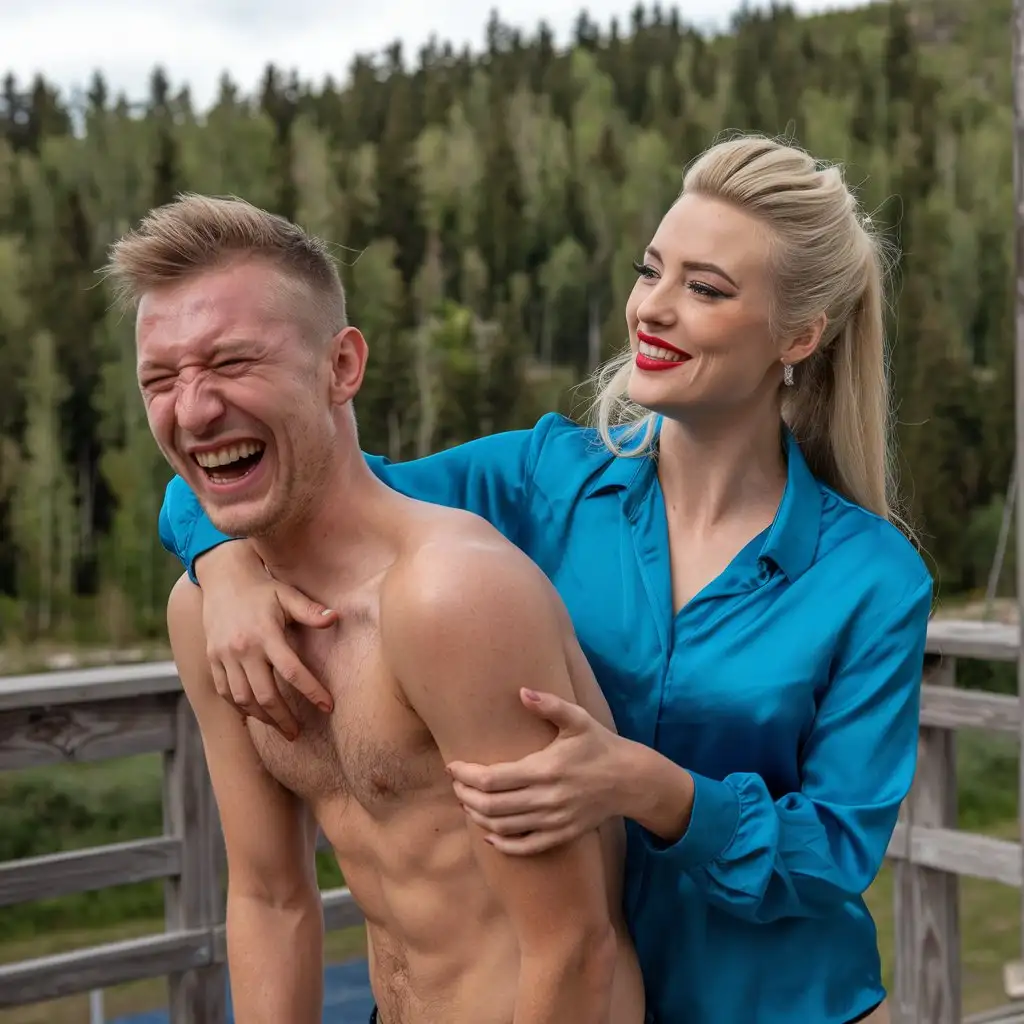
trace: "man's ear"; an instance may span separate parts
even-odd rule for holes
[[[364,376],[368,355],[368,346],[362,334],[357,328],[349,326],[344,328],[330,340],[331,363],[330,392],[334,404],[342,405],[352,400],[359,391]]]

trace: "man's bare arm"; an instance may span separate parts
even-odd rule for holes
[[[212,684],[202,629],[202,593],[184,576],[176,583],[168,602],[168,626],[174,661],[198,722],[224,833],[228,865],[227,940],[230,976],[236,1019],[242,1024],[319,1024],[322,1017],[323,918],[315,871],[316,826],[302,803],[267,774],[255,751],[242,718],[218,696]]]
[[[518,552],[497,544],[454,544],[429,546],[389,578],[382,605],[382,636],[386,654],[411,704],[429,727],[446,762],[455,759],[485,764],[514,760],[545,746],[556,734],[552,726],[527,712],[518,693],[524,684],[575,700],[565,658],[555,595],[539,571]],[[509,857],[485,842],[482,831],[467,821],[478,862],[515,925],[523,955],[514,1024],[599,1024],[607,1019],[616,951],[597,832],[534,857]]]

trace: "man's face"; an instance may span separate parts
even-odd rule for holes
[[[136,329],[139,382],[153,435],[173,469],[189,484],[215,527],[230,535],[260,536],[306,514],[336,454],[337,410],[351,395],[338,392],[338,348],[353,329],[349,327],[334,339],[314,337],[313,321],[296,315],[302,300],[302,286],[285,278],[278,269],[262,261],[248,260],[203,273],[145,294],[139,306]]]

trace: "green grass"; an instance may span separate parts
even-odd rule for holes
[[[28,769],[15,773],[21,780],[35,783],[46,782],[63,791],[92,800],[105,799],[113,792],[123,792],[145,799],[160,793],[162,778],[162,756],[158,754],[145,754],[137,756],[96,762],[71,763],[36,769]]]

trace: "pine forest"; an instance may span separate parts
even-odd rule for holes
[[[166,594],[180,567],[160,546],[156,521],[169,471],[151,439],[136,382],[132,323],[114,311],[100,275],[109,244],[148,210],[185,190],[237,195],[285,215],[332,242],[349,292],[350,316],[370,340],[372,362],[357,406],[363,447],[405,460],[490,432],[528,425],[551,408],[577,414],[588,397],[579,386],[595,363],[625,343],[624,303],[635,276],[631,266],[679,189],[682,170],[702,149],[733,129],[788,135],[823,159],[843,161],[870,215],[899,247],[890,320],[902,476],[910,514],[935,573],[939,602],[961,600],[985,588],[1013,466],[1013,204],[1009,2],[892,1],[804,19],[785,6],[739,14],[726,34],[703,35],[667,6],[638,7],[624,22],[600,27],[581,13],[570,46],[556,46],[549,30],[513,31],[493,15],[479,49],[460,53],[440,40],[414,54],[393,46],[338,70],[336,81],[304,82],[285,69],[269,67],[252,96],[225,77],[213,107],[197,111],[187,89],[154,68],[148,98],[115,96],[97,72],[86,93],[62,96],[44,77],[0,85],[0,644],[43,640],[120,645],[163,635]],[[1012,550],[1003,572],[1002,591],[1012,593]]]

